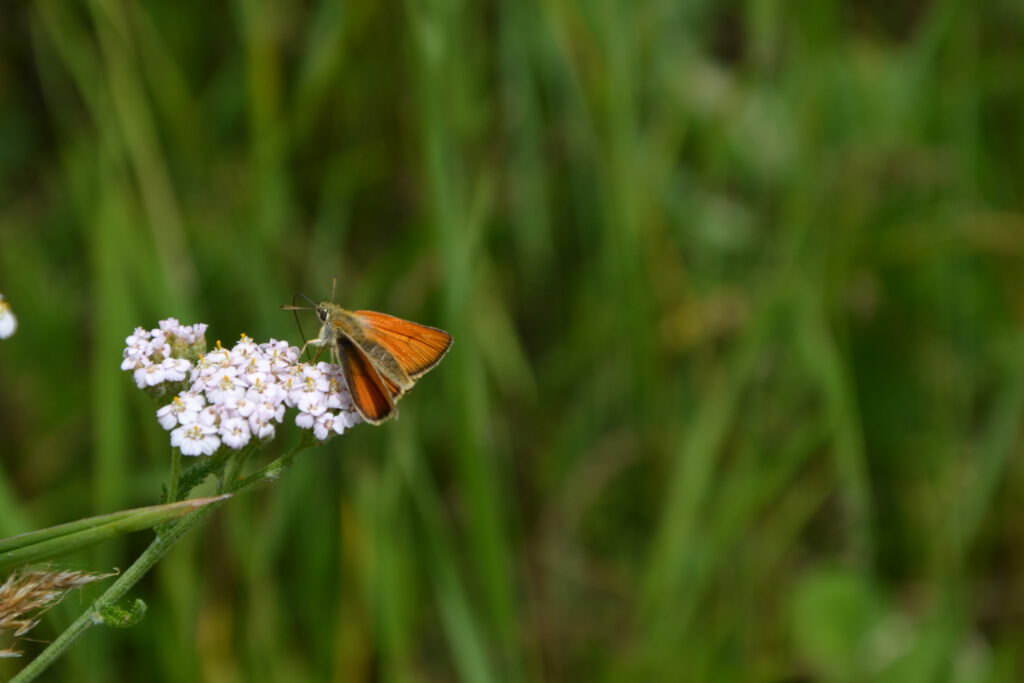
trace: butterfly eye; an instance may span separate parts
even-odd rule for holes
[[[319,317],[322,322],[325,322],[327,319],[327,309],[318,306],[316,310]]]

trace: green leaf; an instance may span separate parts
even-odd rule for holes
[[[88,518],[19,535],[0,540],[0,572],[7,571],[16,567],[59,557],[96,544],[114,537],[151,527],[182,516],[194,510],[223,499],[229,496],[218,496],[121,511],[105,515]]]
[[[191,490],[200,484],[212,473],[218,473],[222,471],[229,457],[237,454],[229,449],[221,449],[221,453],[208,457],[202,458],[194,465],[188,468],[182,475],[179,484],[177,498],[187,496]]]

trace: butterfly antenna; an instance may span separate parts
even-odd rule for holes
[[[336,287],[337,280],[336,276],[332,278],[332,286],[331,301],[332,305],[334,303],[334,299]]]
[[[294,308],[293,307],[293,315],[300,334],[300,339],[305,342],[306,338],[298,314],[299,308]],[[306,296],[299,293],[293,294],[292,305],[295,307],[297,297],[305,298],[315,309],[315,303]],[[309,354],[307,350],[307,359]]]

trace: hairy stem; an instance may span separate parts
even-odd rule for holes
[[[181,454],[179,449],[172,446],[171,451],[171,465],[170,480],[168,488],[168,497],[167,502],[176,502],[178,498],[178,491],[181,474]]]

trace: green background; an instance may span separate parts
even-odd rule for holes
[[[297,291],[325,299],[335,275],[342,306],[381,310],[452,331],[454,350],[403,401],[400,421],[358,428],[303,456],[279,484],[233,501],[178,547],[134,591],[151,609],[134,629],[92,629],[55,668],[48,681],[1018,681],[1024,679],[1024,469],[1019,438],[1024,405],[1024,2],[857,1],[451,0],[186,3],[98,1],[5,3],[0,11],[0,284],[22,325],[0,348],[0,536],[157,500],[169,463],[169,443],[148,399],[118,367],[125,335],[168,316],[210,324],[208,340],[301,338],[290,315],[277,309]],[[99,571],[126,567],[152,536],[141,532],[65,563]],[[102,589],[70,597],[19,644],[32,657]],[[298,437],[282,428],[275,449]]]

